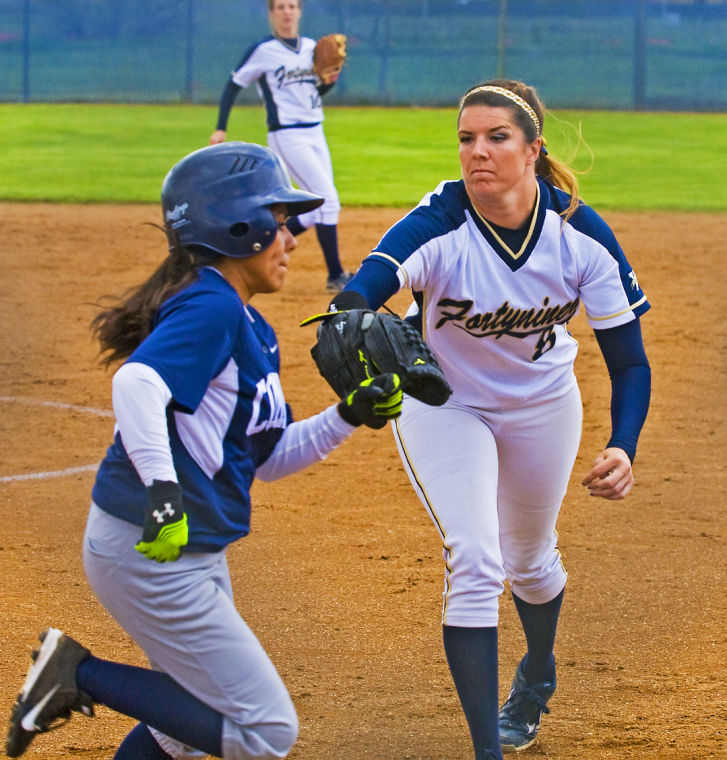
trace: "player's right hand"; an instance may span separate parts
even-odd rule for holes
[[[154,481],[148,488],[149,502],[146,510],[142,538],[135,546],[136,550],[148,558],[158,562],[174,561],[178,559],[182,549],[188,542],[188,529],[187,516],[182,507],[182,493],[179,484],[172,481]]]
[[[400,379],[396,373],[385,373],[363,381],[357,388],[340,401],[338,406],[341,417],[352,425],[358,426],[363,424],[375,429],[379,429],[385,426],[388,421],[399,417],[401,412],[403,396]]]
[[[218,129],[214,131],[210,137],[209,142],[210,145],[214,145],[222,143],[226,140],[226,131]]]

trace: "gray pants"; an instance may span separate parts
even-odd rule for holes
[[[238,760],[286,757],[297,737],[298,723],[295,709],[284,684],[260,643],[241,617],[234,604],[225,553],[184,553],[177,562],[159,563],[150,560],[133,549],[141,534],[140,528],[110,515],[92,503],[88,519],[83,549],[84,566],[91,587],[104,606],[147,655],[152,668],[166,673],[193,695],[223,715],[223,758]],[[163,749],[176,758],[205,757],[202,753],[156,731],[151,730]]]

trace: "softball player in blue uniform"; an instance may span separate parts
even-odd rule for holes
[[[299,36],[299,24],[302,12],[299,0],[268,0],[269,16],[273,34],[249,48],[231,75],[222,94],[216,130],[211,134],[210,143],[216,144],[225,140],[229,115],[238,91],[254,83],[265,107],[268,132],[268,144],[283,160],[293,179],[300,187],[326,199],[321,207],[292,217],[287,224],[295,236],[314,225],[328,271],[326,288],[338,292],[353,275],[343,270],[339,256],[337,227],[341,208],[334,180],[332,163],[322,124],[324,116],[320,97],[335,85],[337,74],[330,82],[322,83],[313,71],[314,39]]]
[[[236,759],[285,757],[297,737],[295,708],[272,662],[235,608],[224,549],[250,529],[250,489],[255,475],[265,480],[283,477],[325,457],[362,422],[377,429],[401,411],[401,392],[397,375],[381,375],[359,386],[347,399],[310,418],[294,423],[279,380],[280,354],[275,332],[248,302],[255,293],[275,292],[282,287],[295,239],[285,225],[286,214],[308,212],[323,203],[320,197],[293,189],[278,157],[267,148],[231,141],[194,152],[173,167],[163,183],[162,204],[171,253],[148,281],[95,319],[94,325],[107,361],[126,360],[113,377],[112,394],[116,423],[115,436],[95,479],[83,550],[86,574],[97,597],[148,656],[151,670],[98,659],[73,639],[53,627],[41,635],[42,644],[12,712],[6,748],[9,757],[21,756],[35,736],[75,710],[91,714],[96,702],[140,720],[114,755],[119,760],[216,756]]]
[[[650,307],[611,229],[593,210],[579,201],[576,179],[568,167],[547,154],[542,138],[543,106],[534,90],[521,82],[496,80],[469,90],[462,99],[457,122],[462,180],[441,183],[417,207],[389,229],[346,288],[332,300],[332,308],[378,307],[402,287],[411,288],[415,299],[408,318],[418,321],[454,392],[447,403],[437,408],[407,397],[394,429],[398,450],[414,488],[433,520],[444,546],[443,641],[449,665],[469,726],[477,760],[491,759],[532,745],[556,685],[554,642],[566,575],[557,546],[555,525],[579,446],[583,410],[573,367],[577,346],[566,325],[583,305],[605,359],[612,382],[612,436],[583,480],[592,495],[614,500],[627,496],[633,484],[632,463],[650,399],[650,370],[642,342],[639,317]],[[517,668],[509,698],[498,712],[497,602],[508,580],[527,641],[527,652]]]

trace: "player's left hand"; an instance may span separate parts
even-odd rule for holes
[[[188,542],[188,531],[187,516],[182,507],[182,494],[180,486],[176,482],[155,480],[148,488],[149,503],[146,509],[142,538],[135,546],[136,550],[148,558],[158,562],[174,561],[178,559],[182,549]]]
[[[597,456],[593,469],[582,479],[582,485],[588,487],[591,496],[597,496],[611,500],[616,500],[625,498],[633,487],[634,481],[631,462],[625,451],[615,447],[606,449]]]

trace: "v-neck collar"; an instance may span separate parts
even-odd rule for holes
[[[536,186],[536,197],[529,224],[528,229],[519,250],[515,251],[506,244],[491,222],[481,215],[468,198],[468,204],[472,211],[475,224],[496,253],[511,270],[515,271],[524,265],[538,241],[543,224],[546,210],[542,196],[539,181]]]
[[[276,39],[287,48],[292,51],[296,53],[300,52],[301,40],[300,34],[295,38],[284,38],[274,34],[274,38]]]

